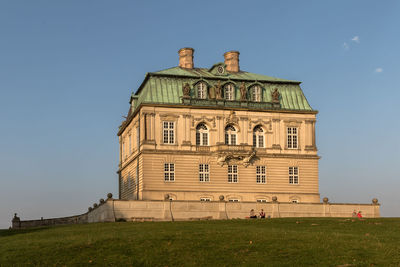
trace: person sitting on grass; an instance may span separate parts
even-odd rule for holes
[[[353,210],[352,217],[354,217],[352,218],[357,217],[357,213],[356,210]]]
[[[362,217],[362,215],[360,210],[357,214],[357,216],[360,220]]]
[[[251,209],[250,214],[250,218],[257,218],[257,216],[255,214],[254,209]]]
[[[261,211],[259,214],[260,218],[265,219],[265,213],[262,208]]]

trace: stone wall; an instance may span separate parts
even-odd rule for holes
[[[27,220],[21,221],[20,218],[15,215],[12,221],[12,228],[15,229],[20,229],[37,227],[46,226],[62,225],[87,223],[88,221],[88,213],[84,214],[66,217],[57,218],[43,219],[44,218],[37,220]]]
[[[92,211],[88,213],[88,222],[109,222],[121,220],[129,221],[144,220],[160,221],[183,220],[220,219],[225,219],[244,218],[248,217],[251,209],[254,209],[257,214],[262,208],[268,217],[274,218],[293,217],[351,217],[354,210],[361,211],[364,218],[375,218],[380,217],[380,204],[376,203],[370,204],[305,203],[284,203],[272,202],[268,203],[246,202],[235,202],[215,201],[211,202],[189,201],[148,201],[126,200],[110,200]]]
[[[120,200],[112,199],[109,193],[109,197],[105,202],[102,198],[99,204],[95,203],[88,212],[83,214],[69,217],[22,221],[15,215],[12,221],[12,228],[16,229],[46,226],[102,222],[129,221],[169,221],[180,220],[237,219],[235,218],[244,219],[248,217],[252,208],[257,214],[263,209],[267,217],[273,218],[296,217],[351,217],[354,210],[361,211],[364,218],[376,218],[380,217],[380,205],[375,198],[372,204],[347,204],[329,203],[327,199],[324,199],[324,203],[280,203],[276,201],[267,203],[253,202],[237,202],[215,201],[206,202],[196,201],[171,201],[167,200],[163,201],[149,200]]]

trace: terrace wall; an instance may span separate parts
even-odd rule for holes
[[[322,203],[286,203],[272,202],[268,203],[246,202],[236,202],[214,201],[210,202],[190,201],[165,201],[121,200],[109,199],[95,208],[86,213],[79,215],[67,217],[35,220],[29,220],[21,221],[16,215],[12,221],[12,228],[18,229],[45,226],[102,222],[129,221],[162,221],[185,220],[226,219],[244,219],[248,217],[251,209],[254,209],[257,214],[262,208],[268,217],[273,218],[296,217],[351,217],[353,210],[362,211],[363,218],[376,218],[380,217],[380,204],[354,204]]]

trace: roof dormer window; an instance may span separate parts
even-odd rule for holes
[[[227,84],[224,88],[224,96],[226,100],[234,100],[234,88],[233,84]]]
[[[201,99],[205,99],[207,96],[207,87],[206,83],[202,82],[198,82],[196,88],[197,86],[197,98]]]

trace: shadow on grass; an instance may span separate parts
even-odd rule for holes
[[[32,228],[26,229],[0,229],[0,237],[13,236],[13,235],[30,233],[35,232],[37,232],[49,229],[50,227],[45,226],[43,227]]]

